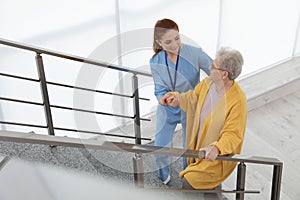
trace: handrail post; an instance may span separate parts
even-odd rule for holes
[[[133,99],[134,119],[134,124],[135,140],[135,144],[141,144],[141,138],[140,121],[140,117],[139,100],[138,83],[138,79],[135,73],[132,77],[132,81]],[[135,186],[138,187],[143,187],[144,185],[143,163],[142,160],[142,154],[138,153],[136,153],[133,158],[134,176]]]
[[[41,90],[42,94],[45,115],[48,129],[48,134],[51,135],[55,135],[54,132],[54,128],[53,124],[51,111],[50,107],[50,103],[48,93],[46,81],[46,79],[43,62],[42,56],[38,53],[36,55],[36,61],[38,72],[40,83]]]
[[[135,140],[135,144],[141,144],[141,138],[140,121],[140,115],[139,100],[138,83],[138,79],[135,73],[132,77],[132,81],[133,99],[133,105],[134,113],[133,111],[134,117],[134,130],[136,139]]]
[[[0,170],[7,164],[10,159],[10,157],[9,156],[5,156],[4,159],[0,154]]]
[[[240,162],[238,166],[237,177],[237,181],[236,190],[239,191],[244,191],[245,189],[245,181],[246,177],[245,179],[246,173],[246,166],[242,161],[241,164]],[[236,200],[244,200],[244,194],[242,193],[236,193]]]
[[[137,187],[143,188],[144,186],[144,179],[143,168],[142,155],[140,153],[136,153],[133,158],[134,175],[135,185]]]
[[[272,187],[271,196],[271,200],[278,200],[280,199],[280,195],[281,181],[283,165],[281,164],[279,165],[274,165],[273,170]]]

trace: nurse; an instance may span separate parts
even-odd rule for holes
[[[177,123],[182,123],[182,128],[183,148],[185,148],[186,122],[186,113],[178,107],[174,108],[169,106],[164,102],[162,97],[169,92],[177,92],[181,93],[189,90],[193,90],[200,80],[200,68],[209,75],[209,67],[212,63],[212,59],[200,48],[181,43],[178,25],[173,21],[169,19],[163,19],[157,21],[154,28],[154,35],[153,46],[154,54],[150,60],[150,65],[155,87],[154,90],[155,95],[159,103],[157,109],[156,118],[156,132],[154,146],[171,147],[172,139]],[[164,156],[156,155],[156,163],[159,177],[163,182],[164,184],[168,184],[171,178],[170,175],[170,170],[171,158],[168,156]],[[187,164],[185,157],[183,160],[183,168],[186,168]]]

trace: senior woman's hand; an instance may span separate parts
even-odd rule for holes
[[[206,161],[210,161],[210,162],[214,161],[219,154],[220,152],[218,148],[214,145],[210,145],[212,146],[208,146],[200,149],[200,151],[204,151],[206,152],[205,155],[205,159]]]
[[[168,105],[167,100],[171,95],[172,97],[172,94],[167,93],[158,100],[161,105],[163,106],[167,106]]]
[[[159,103],[164,106],[168,106],[177,107],[179,105],[180,99],[179,94],[176,92],[169,92],[167,93],[159,99]]]
[[[168,98],[167,96],[166,101],[167,105],[174,107],[177,107],[178,106],[180,101],[180,97],[178,93],[176,92],[168,92],[167,95],[168,93]]]

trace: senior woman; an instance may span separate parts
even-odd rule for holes
[[[188,166],[185,170],[181,171],[179,176],[183,179],[183,187],[193,189],[211,189],[221,184],[232,172],[237,164],[233,162],[215,160],[218,155],[220,156],[228,154],[239,154],[241,151],[246,127],[247,115],[247,105],[245,95],[239,85],[235,80],[241,72],[243,61],[242,55],[236,50],[229,48],[221,48],[217,53],[215,59],[210,67],[210,76],[205,79],[196,86],[195,89],[180,94],[176,92],[167,93],[163,98],[166,104],[174,107],[179,106],[187,113],[186,142],[187,149],[205,151],[205,159],[201,159],[187,158]]]

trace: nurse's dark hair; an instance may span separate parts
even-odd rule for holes
[[[166,32],[170,30],[174,30],[179,31],[179,29],[178,25],[174,21],[170,19],[164,18],[165,19],[158,20],[155,25],[154,30],[153,48],[154,54],[153,56],[157,55],[162,49],[162,47],[157,43]]]

